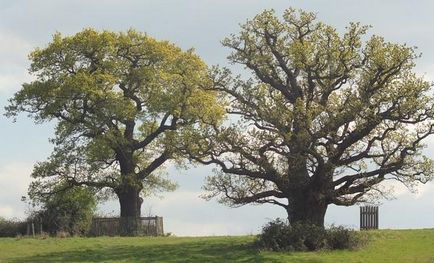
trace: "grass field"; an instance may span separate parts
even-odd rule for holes
[[[107,237],[95,238],[66,238],[62,239],[54,238],[40,239],[34,238],[0,238],[0,262],[34,262],[38,263],[47,262],[202,262],[216,262],[220,263],[229,262],[296,262],[307,263],[346,262],[350,263],[363,262],[399,262],[434,263],[434,229],[425,229],[423,230],[385,230],[368,232],[371,240],[367,247],[354,251],[336,251],[330,252],[326,251],[303,253],[289,253],[259,252],[252,247],[253,236],[227,237],[174,237],[140,238]]]

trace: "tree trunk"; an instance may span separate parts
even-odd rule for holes
[[[287,209],[288,217],[288,221],[292,224],[296,223],[311,224],[322,227],[324,227],[324,220],[328,205],[325,201],[321,199],[319,194],[313,194],[308,191],[295,197],[289,198],[290,201]]]
[[[139,191],[131,187],[127,187],[120,193],[118,193],[119,203],[120,201],[120,234],[123,236],[136,236],[140,234],[139,231],[140,226],[139,223],[139,219],[141,215],[141,206],[143,201],[139,194]]]
[[[139,218],[141,215],[141,205],[143,201],[141,197],[140,198],[141,183],[136,180],[134,176],[135,175],[134,170],[135,164],[132,150],[128,148],[118,149],[116,156],[120,166],[120,172],[123,179],[122,186],[116,190],[117,195],[120,203],[120,235],[125,236],[135,236],[139,235]]]

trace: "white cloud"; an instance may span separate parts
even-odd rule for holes
[[[19,88],[23,82],[28,81],[32,78],[30,76],[27,72],[29,62],[27,58],[28,55],[31,51],[33,49],[31,44],[26,40],[5,31],[0,28],[0,34],[2,38],[2,41],[0,41],[0,87],[0,91],[11,90],[15,90]]]
[[[10,74],[3,74],[5,73],[0,74],[0,92],[3,91],[15,91],[20,89],[22,84],[30,81],[33,79],[30,75],[23,71],[24,72],[18,72]]]
[[[25,215],[25,204],[21,201],[21,197],[27,193],[27,188],[31,180],[30,175],[32,168],[33,164],[29,163],[22,163],[16,162],[0,166],[0,185],[2,186],[2,190],[0,193],[0,216],[5,217],[16,217],[23,218]]]
[[[434,182],[428,182],[430,183],[423,184],[419,184],[419,185],[417,188],[415,193],[414,194],[414,199],[421,199],[427,196],[427,195],[434,194]]]
[[[174,235],[181,236],[204,236],[227,235],[238,235],[253,234],[253,230],[249,232],[242,228],[239,228],[238,222],[231,222],[230,220],[226,221],[210,223],[211,222],[203,222],[199,223],[195,222],[189,222],[177,220],[172,220],[164,222],[166,231],[167,234],[172,230]]]
[[[390,180],[383,183],[382,184],[386,189],[390,189],[393,197],[396,199],[405,198],[410,198],[408,199],[414,200],[421,199],[428,195],[433,193],[434,195],[434,182],[429,182],[424,184],[420,183],[417,183],[415,187],[411,190],[406,187],[405,185],[398,181],[394,180]]]
[[[18,36],[1,29],[0,30],[0,34],[2,38],[2,41],[0,41],[0,65],[2,69],[7,69],[13,67],[26,65],[28,60],[27,57],[33,48],[30,42]]]
[[[0,205],[0,217],[6,218],[10,218],[14,216],[14,209],[10,206],[4,206]]]
[[[205,203],[203,202],[207,202],[199,196],[204,192],[196,191],[187,191],[183,190],[185,191],[178,191],[167,193],[162,194],[161,198],[157,197],[150,198],[151,202],[159,203],[158,204],[159,207],[168,207],[175,202],[180,202],[189,204],[189,206],[199,205]]]
[[[381,183],[381,187],[382,187],[387,191],[391,193],[392,197],[397,198],[404,195],[411,194],[411,192],[405,185],[398,181],[394,180],[388,180],[390,181],[385,181]]]

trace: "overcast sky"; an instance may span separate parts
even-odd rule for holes
[[[386,40],[416,46],[423,55],[417,62],[416,72],[429,80],[434,80],[434,19],[432,15],[434,1],[420,1],[330,0],[316,1],[202,0],[167,1],[162,0],[148,1],[110,0],[106,1],[14,0],[0,0],[0,112],[2,116],[8,99],[20,88],[21,84],[32,79],[27,73],[28,63],[27,56],[32,49],[45,46],[56,31],[70,35],[88,27],[121,31],[131,28],[146,32],[155,38],[168,40],[185,49],[192,47],[209,64],[227,65],[226,58],[229,51],[221,46],[220,41],[229,34],[238,32],[239,25],[263,10],[273,8],[279,13],[290,6],[316,12],[319,20],[334,26],[342,32],[350,20],[372,25],[370,33],[384,36]],[[161,194],[162,198],[152,198],[145,200],[142,209],[143,214],[155,214],[164,217],[165,231],[180,235],[232,235],[256,233],[267,220],[278,217],[286,217],[283,209],[269,205],[228,208],[213,201],[208,202],[200,198],[202,184],[205,176],[211,174],[210,167],[197,167],[184,171],[168,168],[171,178],[179,183],[179,189],[172,193]],[[53,124],[36,125],[23,114],[15,123],[0,115],[0,217],[24,217],[26,208],[20,201],[20,197],[26,194],[32,168],[36,162],[45,160],[52,150],[47,138],[53,137]],[[419,187],[418,193],[414,194],[396,184],[395,200],[383,200],[380,209],[380,228],[434,228],[434,182]],[[327,212],[326,223],[358,227],[358,207],[345,208],[331,206]],[[117,214],[119,209],[117,201],[111,201],[100,207],[101,212]],[[434,159],[434,138],[429,138],[427,152]]]

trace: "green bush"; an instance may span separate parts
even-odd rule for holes
[[[266,224],[263,228],[261,233],[258,237],[256,244],[260,249],[263,249],[275,251],[311,251],[325,249],[329,249],[333,250],[338,249],[352,249],[358,247],[364,242],[363,238],[354,231],[341,226],[332,226],[327,229],[315,225],[298,223],[290,225],[280,219],[277,219]]]
[[[26,232],[26,222],[21,221],[17,219],[7,219],[0,217],[0,237],[14,237],[18,235],[24,235]]]
[[[328,248],[333,250],[340,249],[353,249],[362,246],[367,242],[366,238],[362,234],[358,233],[354,230],[348,229],[342,226],[332,226],[327,229],[327,242]]]
[[[32,219],[38,222],[42,222],[42,226],[43,230],[54,236],[59,232],[66,232],[70,236],[77,236],[86,235],[91,225],[93,214],[96,208],[97,200],[93,193],[89,188],[81,187],[72,188],[57,192],[47,197],[41,196],[32,197],[41,206],[40,210],[34,212],[31,216]],[[58,188],[62,189],[63,184],[59,184]]]
[[[263,227],[262,232],[259,236],[259,238],[256,243],[259,247],[275,251],[284,250],[288,250],[289,244],[288,235],[289,237],[289,229],[285,223],[279,219],[277,219],[268,223]]]

